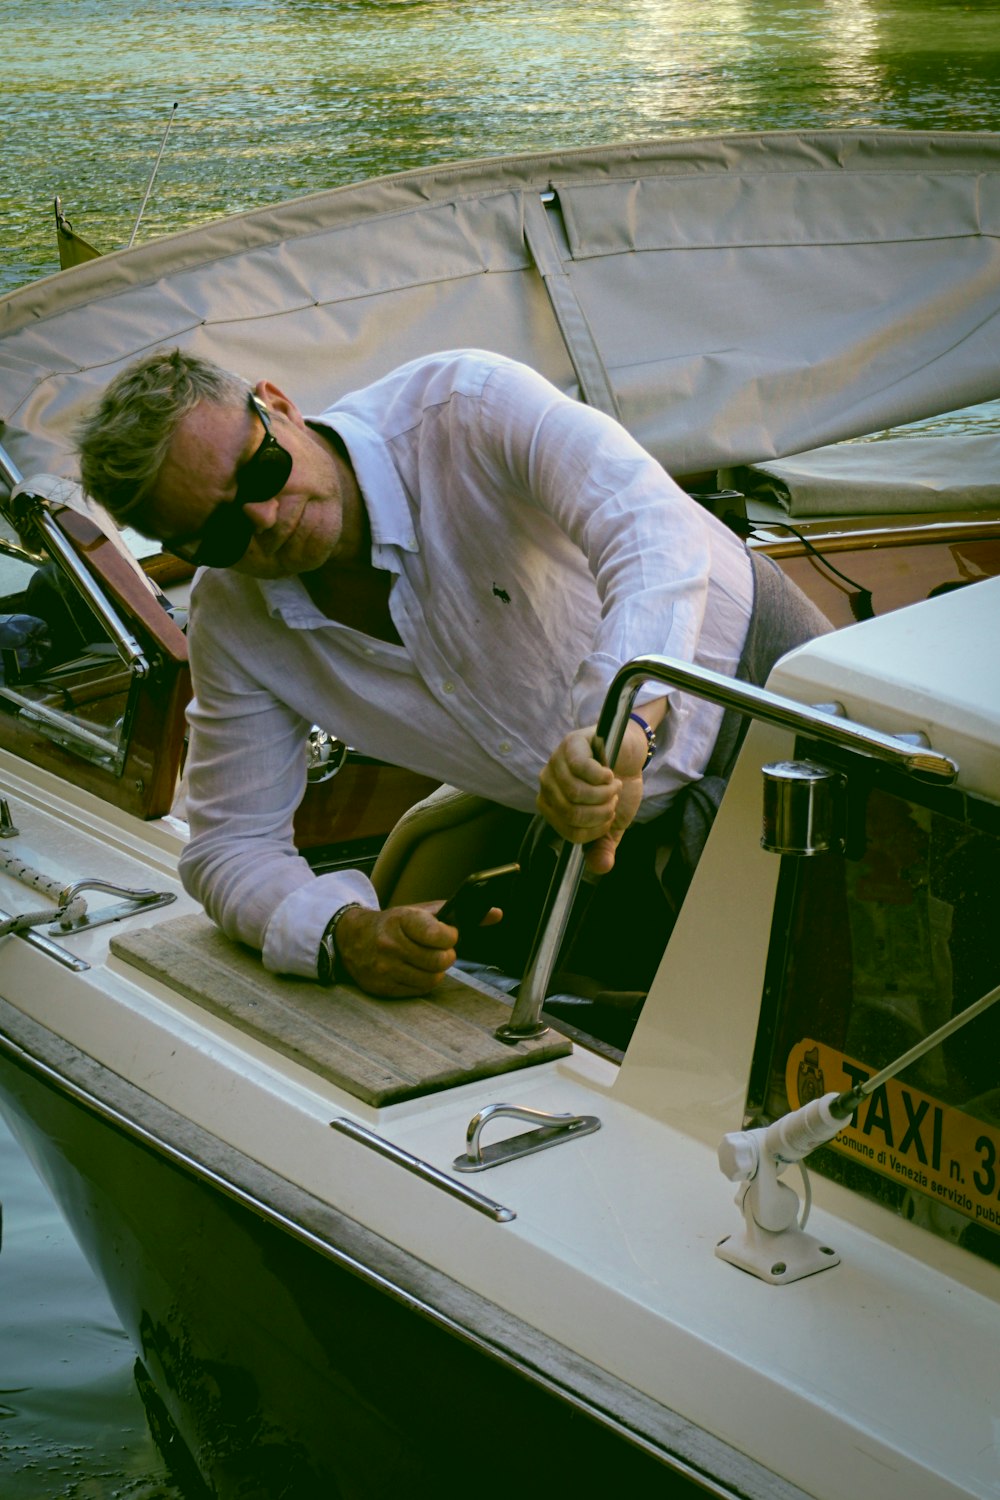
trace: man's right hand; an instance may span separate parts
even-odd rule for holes
[[[392,907],[384,911],[358,906],[346,910],[337,925],[336,940],[338,958],[352,981],[369,994],[389,998],[417,997],[430,993],[440,982],[445,972],[456,961],[455,928],[437,921],[433,913],[442,903],[434,902],[424,905]]]
[[[644,730],[630,717],[612,771],[599,760],[594,751],[595,726],[574,730],[555,748],[540,776],[537,809],[563,839],[586,846],[585,863],[594,874],[605,875],[613,867],[618,843],[636,815],[643,797],[643,778],[649,747]],[[661,723],[667,711],[666,699],[654,700],[642,710],[654,728]]]

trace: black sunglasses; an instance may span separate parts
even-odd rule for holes
[[[163,549],[195,565],[222,568],[232,566],[244,556],[254,535],[254,524],[244,511],[244,506],[269,500],[279,493],[287,482],[293,466],[293,458],[274,437],[269,410],[253,391],[248,391],[248,406],[259,418],[264,429],[264,436],[256,451],[237,471],[235,499],[215,506],[198,535],[189,540],[161,542]]]

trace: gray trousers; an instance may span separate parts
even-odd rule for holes
[[[792,649],[834,628],[824,615],[767,555],[749,550],[754,582],[754,600],[746,639],[735,677],[739,680],[763,687],[775,663]],[[703,778],[682,791],[663,815],[690,876],[699,857],[749,725],[749,719],[734,710],[726,710]]]

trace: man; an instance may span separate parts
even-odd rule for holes
[[[597,761],[590,744],[605,690],[620,664],[641,653],[665,653],[735,676],[755,633],[770,661],[827,624],[771,564],[764,600],[744,544],[686,495],[616,422],[571,400],[525,366],[481,351],[451,351],[413,361],[309,420],[267,379],[253,386],[178,350],[154,354],[117,376],[79,435],[83,485],[111,514],[204,568],[193,587],[189,637],[195,695],[190,708],[189,813],[192,836],[180,863],[184,884],[228,935],[257,947],[271,970],[326,978],[335,964],[366,991],[381,995],[427,994],[454,960],[455,931],[423,906],[380,911],[370,883],[356,870],[315,876],[292,846],[292,821],[305,781],[303,742],[312,723],[326,723],[356,748],[529,813],[536,807],[561,836],[584,843],[593,876],[609,871],[625,828],[663,815],[683,789],[698,785],[719,746],[721,709],[656,687],[641,696],[613,771]]]

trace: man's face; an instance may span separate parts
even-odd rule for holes
[[[213,529],[240,534],[239,517],[244,515],[253,529],[245,553],[230,566],[255,577],[276,578],[310,572],[340,553],[350,540],[344,534],[345,472],[325,440],[306,426],[297,408],[273,387],[260,387],[273,434],[269,443],[261,413],[249,402],[243,407],[202,402],[181,420],[169,447],[149,509],[150,525],[167,546],[181,546],[184,555],[195,555],[211,517]],[[243,501],[242,495],[269,488],[282,474],[278,444],[292,462],[286,480],[271,498]],[[279,468],[266,469],[277,457]]]

